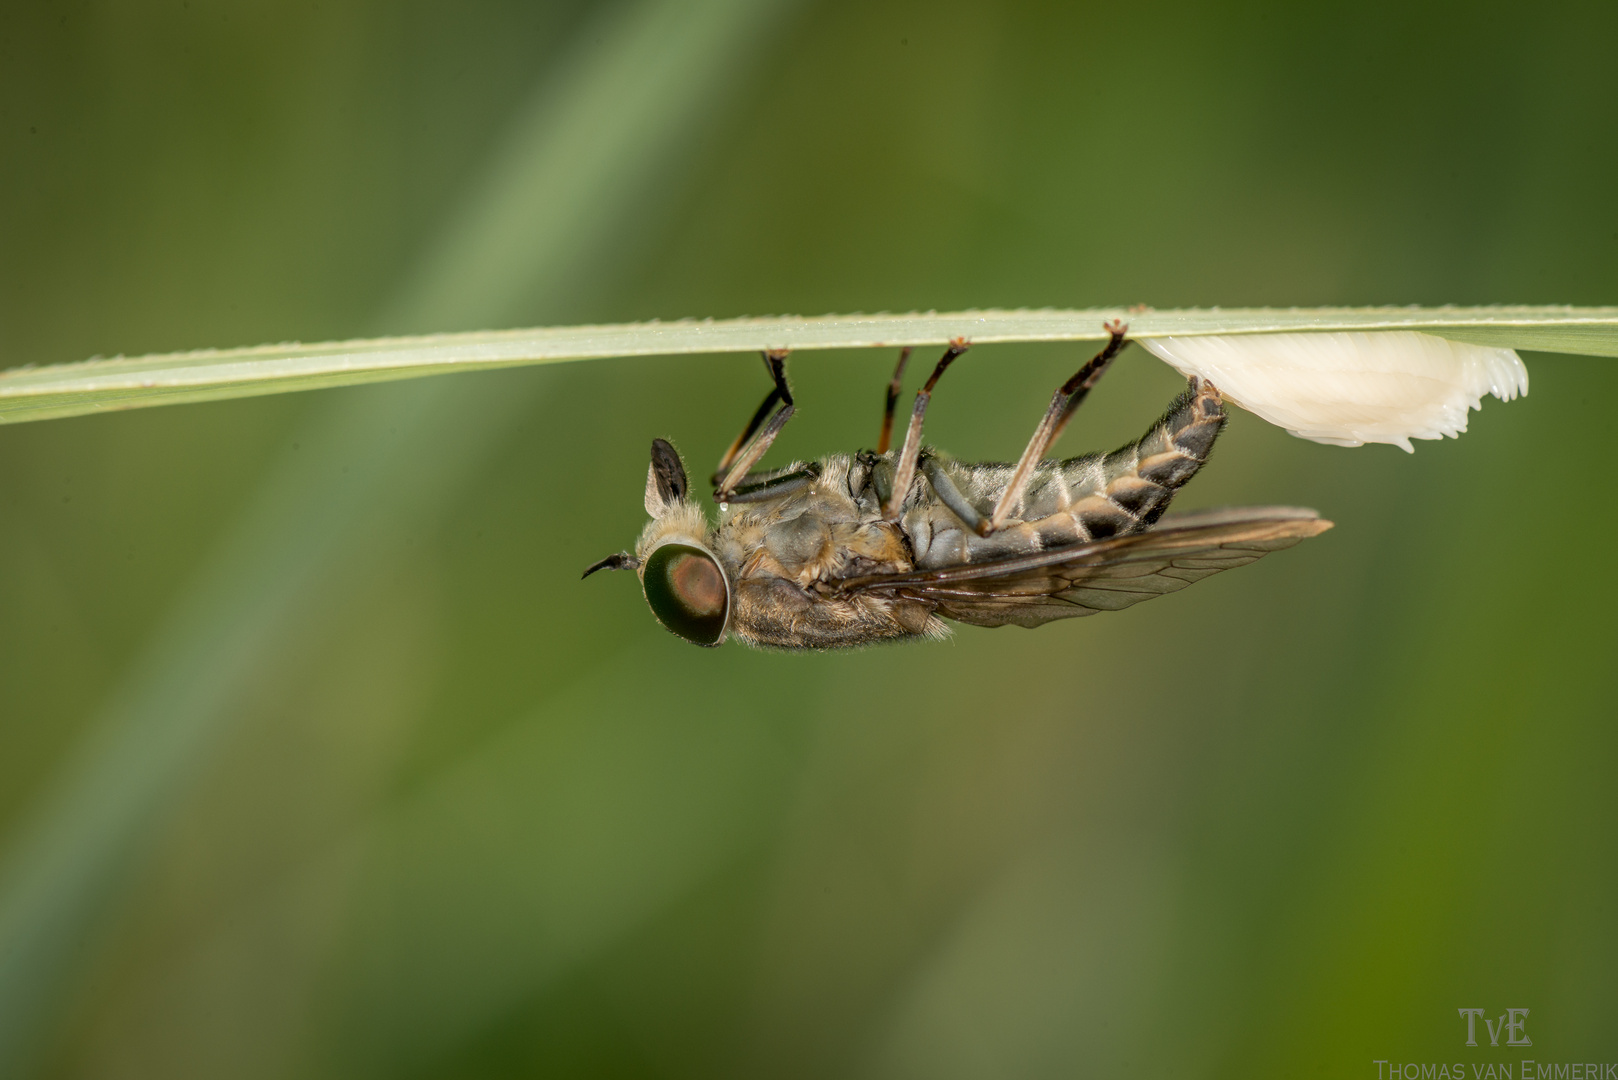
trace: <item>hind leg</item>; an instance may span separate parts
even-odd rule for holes
[[[1109,332],[1109,340],[1105,347],[1056,391],[1047,410],[1014,470],[1011,478],[987,520],[980,521],[976,529],[979,535],[988,536],[1002,527],[1020,504],[1034,470],[1065,427],[1074,412],[1126,343],[1127,326],[1116,320],[1103,326]]]

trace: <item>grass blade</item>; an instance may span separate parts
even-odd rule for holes
[[[608,357],[751,351],[771,347],[804,350],[940,344],[960,335],[979,343],[1101,340],[1103,321],[1126,318],[1134,337],[1348,330],[1421,330],[1464,342],[1545,351],[1618,357],[1618,308],[1526,307],[1387,308],[1197,309],[1130,313],[1121,309],[1010,311],[763,318],[562,327],[377,339],[310,345],[295,344],[94,361],[0,373],[0,423],[81,415],[103,411],[395,380],[452,372]],[[453,251],[446,266],[458,266],[466,257]],[[471,228],[484,232],[480,218]]]

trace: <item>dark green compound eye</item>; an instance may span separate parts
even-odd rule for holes
[[[667,544],[654,551],[647,559],[643,576],[643,587],[649,604],[659,621],[671,632],[697,645],[716,646],[721,642],[726,628],[729,604],[728,583],[714,558],[702,549],[682,544]]]

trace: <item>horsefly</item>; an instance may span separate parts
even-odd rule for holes
[[[644,498],[649,521],[632,552],[613,554],[585,570],[635,569],[653,613],[668,630],[697,645],[719,646],[730,634],[750,645],[788,649],[823,649],[946,635],[945,619],[981,626],[1025,626],[1126,608],[1317,535],[1332,527],[1312,509],[1257,507],[1162,517],[1175,493],[1204,465],[1226,420],[1223,397],[1213,383],[1196,376],[1141,438],[1115,451],[1050,461],[1046,456],[1074,412],[1126,343],[1126,326],[1114,321],[1105,347],[1057,390],[1020,459],[1014,463],[962,463],[921,442],[923,419],[943,372],[969,348],[964,338],[952,341],[915,400],[901,450],[890,451],[894,414],[909,349],[902,351],[891,383],[876,449],[752,472],[795,410],[782,350],[763,354],[773,387],[711,477],[721,523],[714,527],[691,490],[683,462],[667,440],[654,439]]]

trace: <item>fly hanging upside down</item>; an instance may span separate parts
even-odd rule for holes
[[[903,350],[890,384],[877,448],[758,473],[751,472],[795,411],[781,350],[763,354],[774,387],[724,456],[711,482],[722,522],[714,528],[690,487],[682,461],[668,441],[654,439],[644,498],[651,519],[631,552],[612,555],[585,570],[636,569],[653,613],[668,630],[697,645],[717,646],[730,634],[750,645],[788,649],[819,649],[947,635],[943,618],[981,626],[1026,626],[1124,608],[1254,560],[1332,527],[1312,509],[1255,506],[1161,518],[1173,496],[1204,464],[1226,419],[1221,393],[1197,377],[1141,438],[1115,451],[1049,461],[1046,454],[1084,398],[1126,343],[1126,326],[1114,321],[1105,347],[1058,390],[1017,463],[961,463],[921,442],[923,419],[934,388],[950,364],[969,348],[965,339],[954,339],[917,395],[901,450],[890,451],[894,411],[910,349]]]

